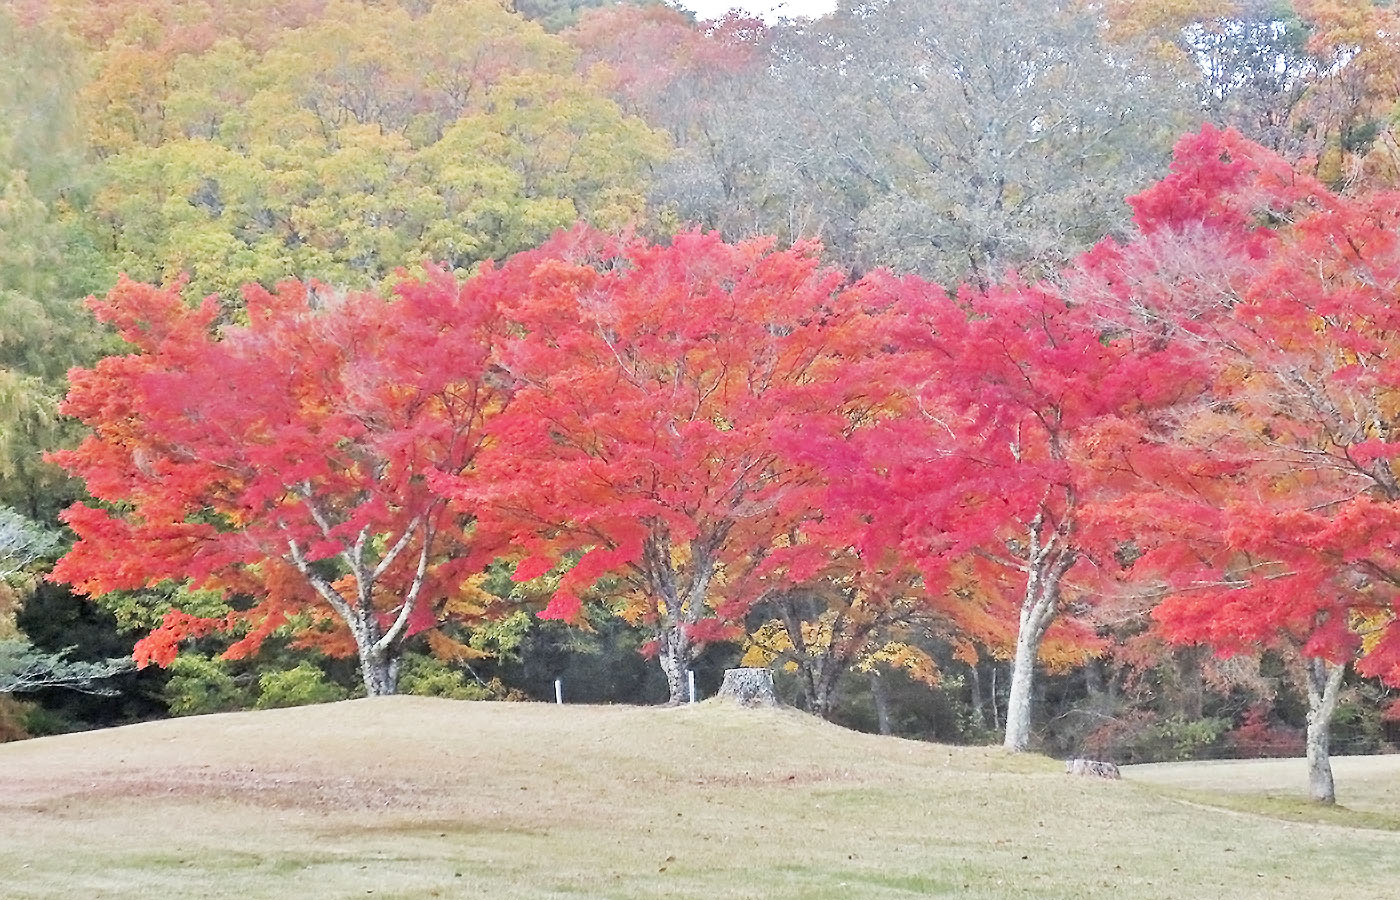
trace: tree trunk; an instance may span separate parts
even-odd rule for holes
[[[980,660],[976,663],[969,665],[970,677],[970,690],[972,707],[974,718],[977,724],[984,729],[993,727],[987,713],[983,696],[982,680],[980,674]]]
[[[1330,728],[1346,666],[1333,664],[1319,658],[1307,658],[1305,666],[1309,703],[1307,721],[1306,744],[1310,797],[1313,801],[1325,804],[1336,803],[1334,779],[1330,761]]]
[[[990,703],[992,728],[996,730],[1001,730],[1001,721],[999,701],[997,696],[998,666],[994,659],[990,666],[990,681],[988,694]]]
[[[1033,577],[1028,585],[1028,596],[1021,613],[1015,655],[1012,660],[1010,689],[1007,703],[1004,747],[1014,752],[1024,751],[1029,747],[1035,691],[1036,665],[1041,644],[1046,631],[1057,613],[1059,592],[1058,578],[1053,582],[1039,580]]]
[[[397,693],[397,689],[401,657],[398,653],[393,651],[377,656],[370,652],[362,650],[360,657],[361,670],[367,695],[371,697],[393,695]]]
[[[809,712],[826,719],[829,709],[829,698],[824,696],[822,664],[824,657],[814,655],[807,646],[802,627],[804,618],[796,606],[797,597],[793,591],[782,593],[776,605],[779,616],[792,647],[791,658],[796,668],[803,707]]]
[[[1201,718],[1203,714],[1205,689],[1203,667],[1205,655],[1204,647],[1195,646],[1176,650],[1175,655],[1175,665],[1180,696],[1179,711],[1183,718],[1193,721]]]
[[[1086,693],[1089,699],[1100,704],[1106,692],[1105,681],[1102,668],[1102,662],[1097,658],[1090,658],[1083,668]]]
[[[432,552],[434,532],[430,517],[427,513],[414,519],[376,563],[366,559],[365,552],[371,537],[368,527],[362,528],[353,545],[345,548],[339,554],[355,580],[356,596],[348,599],[324,577],[314,571],[298,541],[289,539],[287,560],[293,564],[313,588],[338,615],[349,629],[355,642],[363,681],[368,697],[396,694],[406,630],[424,585]],[[411,543],[420,530],[422,543],[413,580],[387,628],[382,626],[375,602],[377,578]],[[307,481],[300,491],[317,524],[327,539],[332,539],[335,528],[332,518],[318,506]]]
[[[732,668],[725,671],[723,682],[717,696],[722,699],[734,701],[745,707],[774,707],[778,705],[775,692],[772,671],[766,668]]]
[[[829,720],[836,701],[839,677],[846,667],[845,662],[831,655],[825,655],[814,662],[813,669],[812,689],[807,698],[808,711],[824,719]]]
[[[658,659],[666,679],[668,694],[667,705],[680,705],[688,702],[688,682],[691,665],[691,644],[682,626],[671,626],[661,636],[659,640]]]
[[[889,736],[892,732],[888,696],[884,682],[878,672],[871,672],[870,680],[873,703],[875,709],[879,734]]]
[[[1012,663],[1011,682],[1006,715],[1006,726],[1003,747],[1014,752],[1021,752],[1029,747],[1032,720],[1036,662],[1044,635],[1059,611],[1062,580],[1077,559],[1077,552],[1061,545],[1062,537],[1058,532],[1043,542],[1043,521],[1038,517],[1031,529],[1030,567],[1019,622],[1016,650]]]
[[[643,566],[646,589],[658,600],[658,619],[656,625],[657,656],[667,682],[668,705],[680,705],[689,700],[688,684],[690,670],[698,649],[688,629],[704,618],[709,585],[716,569],[712,548],[722,542],[727,526],[703,540],[699,538],[690,540],[690,566],[687,572],[678,572],[673,560],[669,535],[663,529],[654,533],[644,544]]]
[[[1006,712],[1006,722],[1003,747],[1016,752],[1024,751],[1029,745],[1032,720],[1032,702],[1035,666],[1039,648],[1039,638],[1030,630],[1023,627],[1018,634],[1016,651],[1011,670],[1011,683]]]

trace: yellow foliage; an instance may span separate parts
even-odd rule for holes
[[[940,680],[940,672],[936,662],[924,651],[914,646],[900,642],[890,642],[867,656],[855,667],[859,671],[872,671],[877,663],[883,663],[891,668],[903,670],[913,679],[931,686],[937,685]]]
[[[739,665],[747,667],[766,667],[772,665],[779,657],[793,649],[791,642],[782,623],[775,620],[766,623],[748,636],[744,654]]]
[[[635,627],[639,625],[651,610],[651,605],[644,591],[634,590],[625,594],[620,598],[621,604],[617,611],[619,616],[630,625]]]
[[[1369,654],[1375,649],[1385,635],[1387,627],[1394,621],[1394,615],[1390,610],[1380,609],[1365,612],[1353,609],[1350,615],[1350,629],[1360,635],[1363,654]]]
[[[486,576],[482,573],[466,579],[460,586],[457,593],[446,600],[443,607],[444,614],[452,618],[467,619],[483,615],[493,606],[500,602],[499,598],[485,590],[482,586]]]
[[[427,641],[431,654],[435,657],[446,662],[468,662],[492,658],[492,654],[456,640],[448,636],[438,629],[427,632]]]

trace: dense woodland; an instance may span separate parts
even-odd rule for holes
[[[13,738],[156,717],[405,692],[469,699],[552,700],[557,677],[569,702],[680,703],[692,671],[705,695],[731,665],[772,665],[787,701],[865,730],[1127,761],[1309,753],[1314,797],[1332,797],[1327,752],[1390,750],[1392,686],[1400,686],[1400,42],[1400,10],[1364,0],[849,1],[820,21],[697,20],[662,3],[573,0],[4,0],[0,19],[0,735]]]

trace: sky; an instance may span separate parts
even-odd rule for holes
[[[832,11],[836,6],[837,0],[681,0],[680,4],[690,9],[702,18],[717,18],[732,8],[736,8],[771,19],[779,16],[802,17],[816,17]]]

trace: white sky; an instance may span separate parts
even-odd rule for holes
[[[680,0],[679,4],[693,11],[701,18],[718,18],[731,9],[736,8],[771,19],[782,16],[793,17],[816,17],[834,11],[838,0]]]

